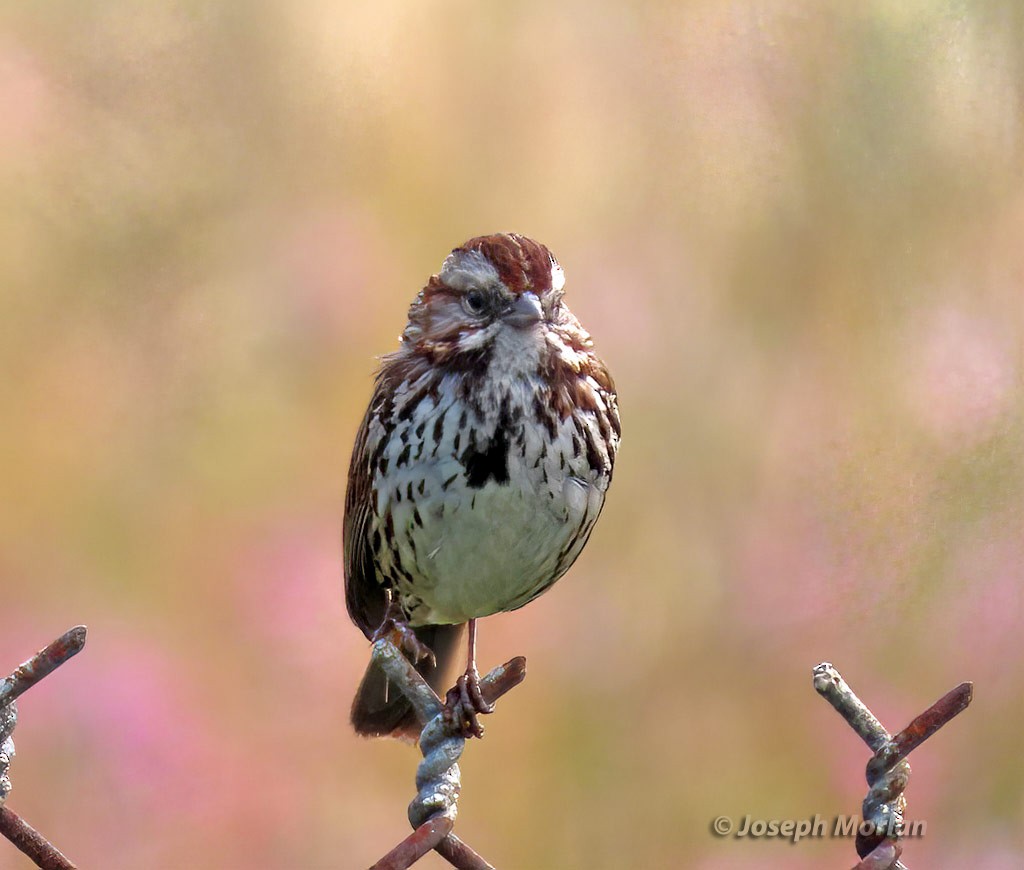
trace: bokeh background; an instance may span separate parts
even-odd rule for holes
[[[964,678],[976,681],[975,704],[914,757],[908,816],[929,826],[905,851],[909,866],[1012,868],[1024,857],[1022,582],[1024,578],[1024,107],[1024,7],[1015,0],[503,3],[303,0],[295,3],[7,3],[0,11],[0,670],[6,671],[72,624],[89,624],[87,651],[22,700],[11,805],[85,868],[330,868],[367,866],[404,836],[417,752],[404,744],[356,740],[345,717],[369,648],[344,615],[339,532],[349,451],[370,391],[375,356],[394,348],[409,302],[450,248],[479,233],[511,228],[547,242],[566,267],[568,298],[618,379],[625,434],[611,497],[587,551],[557,588],[522,612],[487,619],[481,630],[484,667],[525,653],[531,673],[466,752],[460,834],[500,867],[820,868],[854,864],[851,841],[739,842],[708,833],[713,816],[799,818],[859,811],[867,750],[811,688],[811,667],[828,658],[894,730]],[[28,866],[0,842],[0,867]]]

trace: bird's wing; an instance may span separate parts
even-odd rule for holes
[[[385,436],[378,422],[386,400],[379,378],[374,393],[355,440],[349,472],[343,527],[343,542],[346,606],[351,618],[369,639],[383,619],[387,603],[387,592],[376,569],[371,536],[371,525],[374,501],[373,480],[378,444]]]

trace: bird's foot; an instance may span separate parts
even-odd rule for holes
[[[399,606],[393,600],[389,604],[383,620],[375,632],[371,640],[375,642],[382,639],[387,639],[400,649],[407,653],[411,661],[416,664],[425,659],[436,666],[436,657],[431,648],[420,640],[410,626],[407,619]]]
[[[464,740],[472,737],[483,738],[484,728],[478,718],[479,714],[488,714],[494,712],[494,704],[486,701],[483,697],[480,685],[480,676],[475,666],[470,666],[464,674],[459,677],[454,687],[447,692],[445,706],[445,720]]]

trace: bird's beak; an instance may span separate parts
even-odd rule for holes
[[[517,297],[510,308],[502,316],[503,320],[516,328],[525,329],[531,327],[542,319],[543,313],[539,299],[533,292],[526,292]]]

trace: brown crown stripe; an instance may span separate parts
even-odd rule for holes
[[[544,293],[551,289],[551,269],[554,258],[546,246],[519,234],[497,234],[473,238],[454,250],[463,252],[480,251],[495,268],[501,280],[510,291],[517,294],[531,290],[537,293]]]

